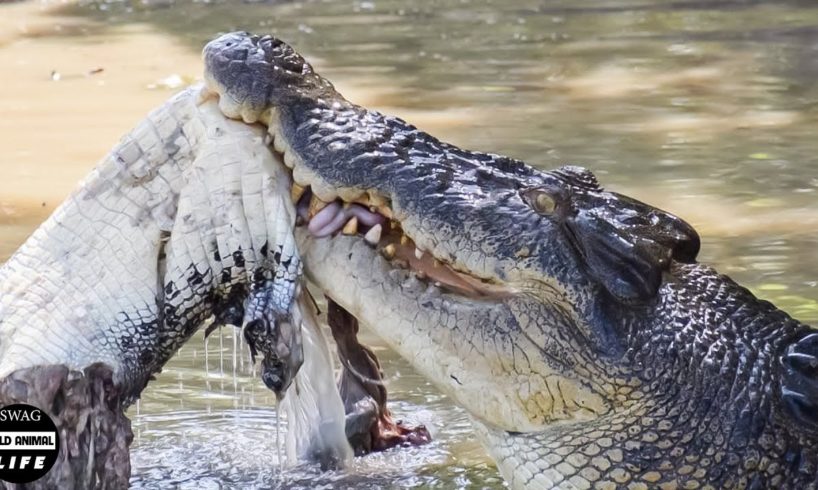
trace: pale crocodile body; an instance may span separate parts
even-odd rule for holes
[[[263,129],[226,120],[199,86],[186,90],[155,111],[119,143],[82,184],[0,269],[0,379],[17,369],[38,365],[61,364],[78,371],[94,363],[109,364],[128,401],[140,392],[149,379],[204,322],[215,315],[217,321],[241,325],[265,315],[287,316],[296,292],[301,267],[292,233],[296,214],[288,197],[290,178],[265,145]]]

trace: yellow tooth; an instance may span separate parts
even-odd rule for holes
[[[408,236],[404,234],[405,235],[401,235],[400,241],[401,245],[408,245],[410,240]]]
[[[309,211],[309,218],[312,219],[318,212],[329,204],[329,203],[323,201],[314,195],[313,195],[310,202]]]
[[[396,252],[396,248],[395,248],[394,244],[390,244],[383,248],[383,254],[387,259],[391,259],[395,256]]]
[[[293,202],[296,203],[300,200],[304,193],[306,188],[298,184],[293,183],[291,189],[291,197]]]
[[[378,207],[386,205],[386,200],[378,194],[370,193],[369,196],[369,200],[372,205]]]
[[[358,228],[358,222],[357,217],[353,216],[346,224],[341,232],[345,235],[356,235]]]
[[[377,207],[376,211],[380,214],[384,216],[388,219],[392,219],[393,217],[392,211],[389,207],[385,205],[380,205],[382,206]]]
[[[441,267],[442,265],[440,261],[436,259],[434,259],[433,264],[434,267]]]
[[[368,197],[365,193],[357,198],[352,201],[352,202],[360,204],[364,206],[369,206],[370,202]]]
[[[390,221],[390,228],[393,229],[398,229],[400,225],[399,224],[397,221]]]
[[[422,271],[419,271],[415,273],[417,278],[422,280],[427,278],[427,277],[426,273]]]

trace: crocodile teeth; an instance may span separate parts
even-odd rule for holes
[[[385,205],[381,205],[376,208],[376,211],[388,219],[392,219],[393,217],[392,211],[389,207]]]
[[[284,162],[286,166],[292,169],[296,167],[296,162],[297,164],[296,157],[291,153],[293,152],[286,152],[288,153],[283,153],[284,157]]]
[[[323,201],[314,195],[313,195],[310,202],[309,211],[309,216],[311,220],[321,209],[326,207],[329,203]]]
[[[401,235],[400,242],[401,245],[408,245],[409,241],[409,237],[404,234],[405,235]]]
[[[373,193],[369,193],[369,202],[371,202],[373,206],[379,207],[381,206],[385,206],[387,203],[386,199],[377,194]]]
[[[334,189],[330,186],[326,185],[316,181],[313,173],[306,171],[310,176],[308,179],[313,182],[311,188],[314,194],[320,199],[325,202],[332,202],[336,200],[338,196]]]
[[[300,200],[304,193],[306,189],[305,187],[300,185],[296,183],[293,183],[291,189],[291,197],[293,202],[296,203]]]
[[[354,188],[339,188],[335,191],[341,199],[346,202],[351,203],[356,203],[361,204],[365,206],[369,206],[367,195],[363,192]]]
[[[423,255],[423,251],[416,247],[415,250],[415,256],[418,260],[422,259]]]
[[[310,185],[311,181],[311,176],[308,170],[302,166],[294,168],[292,174],[294,182],[305,187]]]
[[[358,226],[358,222],[357,218],[353,216],[346,224],[341,232],[345,235],[353,235],[357,234]]]
[[[379,242],[381,237],[382,227],[380,224],[376,224],[365,234],[364,238],[369,244],[375,245]]]
[[[394,244],[390,244],[383,248],[383,254],[387,259],[391,259],[395,256],[396,252],[396,248]]]
[[[285,153],[285,151],[287,148],[286,142],[284,140],[280,135],[276,135],[273,139],[274,148],[277,152],[281,153]]]

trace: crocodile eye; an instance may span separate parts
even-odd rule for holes
[[[551,215],[555,212],[557,205],[555,199],[548,193],[542,190],[533,190],[528,192],[526,197],[529,203],[538,214],[545,215]]]

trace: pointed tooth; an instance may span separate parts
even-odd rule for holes
[[[369,244],[376,245],[380,240],[381,236],[382,228],[381,224],[376,224],[365,234],[364,238]]]
[[[293,183],[291,189],[291,197],[293,202],[296,203],[300,200],[304,193],[307,188],[296,183]]]
[[[435,287],[440,288],[442,286],[441,282],[437,281],[435,281],[434,284]]]
[[[441,267],[441,265],[442,265],[440,261],[436,259],[434,259],[433,264],[434,267]]]
[[[297,160],[293,153],[291,152],[285,152],[287,153],[283,153],[285,165],[290,168],[294,168],[296,166]]]
[[[400,242],[401,245],[408,245],[410,240],[408,236],[404,234],[405,235],[401,235]]]
[[[392,211],[389,207],[385,205],[380,205],[382,206],[377,207],[376,211],[380,214],[384,216],[388,219],[392,219],[393,217]]]
[[[426,273],[422,271],[418,271],[416,274],[416,276],[417,278],[422,280],[427,278],[427,277]]]
[[[396,252],[396,249],[394,244],[390,244],[383,248],[383,254],[387,259],[391,259],[395,256]]]
[[[368,196],[364,194],[350,201],[360,204],[364,206],[369,206],[370,202]]]
[[[416,247],[415,250],[415,256],[418,260],[422,259],[423,255],[423,251]]]
[[[317,179],[314,173],[307,171],[309,174],[308,181],[312,182],[311,187],[314,194],[320,199],[325,202],[332,202],[336,200],[338,196],[333,187],[325,184]],[[294,175],[297,171],[293,171]],[[306,167],[302,165],[301,168]]]
[[[264,125],[269,127],[273,121],[273,112],[272,110],[268,108],[261,113],[259,117],[259,122],[260,122]]]
[[[358,228],[358,222],[357,217],[353,216],[346,224],[343,228],[342,233],[345,235],[353,235],[357,234]]]
[[[370,193],[369,195],[370,199],[369,199],[372,205],[377,207],[386,206],[388,201],[387,200],[387,199],[375,193]]]
[[[300,185],[307,186],[311,184],[315,180],[314,177],[305,166],[301,165],[294,168],[292,173],[293,181]],[[288,160],[292,163],[292,158],[285,155],[285,164]],[[292,165],[288,164],[287,165],[292,168]]]
[[[287,148],[287,146],[283,138],[279,135],[275,135],[273,139],[274,148],[276,151],[280,153],[284,153]]]
[[[322,209],[326,207],[329,203],[323,201],[314,195],[313,195],[310,202],[309,210],[309,214],[310,220],[317,213]]]
[[[366,194],[363,192],[354,188],[346,187],[342,187],[337,189],[336,188],[336,192],[343,201],[352,203],[357,202],[361,202],[362,200],[366,200]]]
[[[398,222],[393,220],[394,221],[390,221],[390,228],[392,229],[396,229],[400,226]]]

